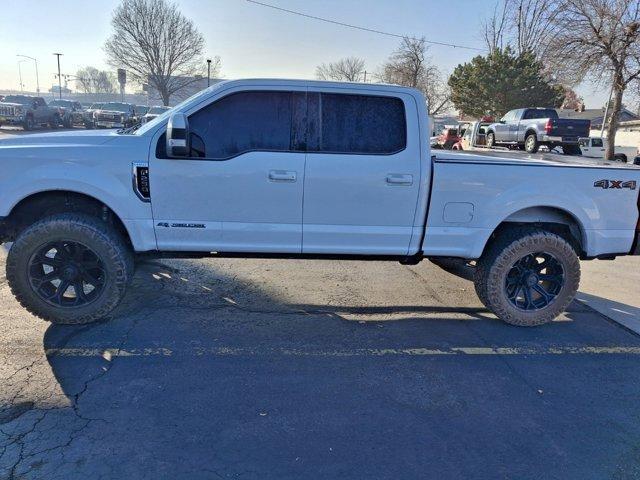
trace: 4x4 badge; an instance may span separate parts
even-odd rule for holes
[[[611,180],[604,179],[594,182],[594,187],[598,188],[607,189],[625,189],[635,190],[637,185],[636,181]]]

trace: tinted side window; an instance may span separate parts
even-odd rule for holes
[[[359,95],[331,94],[320,93],[321,115],[320,141],[319,150],[323,152],[338,153],[389,154],[405,149],[406,144],[406,124],[404,106],[403,101],[397,98]]]
[[[225,159],[251,150],[276,151],[290,151],[291,139],[292,107],[291,92],[256,91],[233,94],[216,101],[189,117],[189,126],[192,136],[192,146],[200,145],[197,150],[204,149],[199,156],[210,158]]]

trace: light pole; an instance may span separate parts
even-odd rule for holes
[[[209,88],[210,84],[210,75],[211,59],[207,59],[207,85]]]
[[[64,55],[61,53],[54,53],[52,54],[57,56],[58,75],[59,85],[59,99],[61,99],[61,92],[62,94],[61,86],[61,82],[60,63],[60,56]]]
[[[38,64],[37,59],[26,55],[24,55],[19,54],[16,56],[26,58],[34,61],[35,65],[37,88],[36,90],[39,95],[40,92],[39,83]]]
[[[19,76],[20,90],[22,94],[23,92],[23,83],[21,71],[21,64],[25,62],[25,60],[18,60],[18,64]]]

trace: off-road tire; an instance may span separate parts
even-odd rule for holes
[[[491,147],[495,146],[495,134],[492,132],[488,132],[486,138],[486,146],[489,148],[493,148]]]
[[[538,141],[537,136],[535,133],[531,133],[525,137],[525,142],[524,146],[526,152],[532,154],[537,153],[540,145]]]
[[[580,263],[575,250],[571,244],[559,235],[534,227],[514,227],[502,232],[487,249],[477,263],[474,281],[476,292],[484,305],[503,321],[516,326],[537,326],[550,322],[564,311],[573,300],[579,287],[580,277]],[[545,307],[535,310],[526,310],[516,307],[508,298],[505,286],[507,275],[517,261],[526,256],[538,252],[548,252],[561,264],[563,271],[563,283],[554,300]]]
[[[57,114],[55,114],[52,119],[49,123],[49,127],[52,129],[56,129],[60,126],[61,122],[60,116]]]
[[[31,313],[43,319],[56,324],[84,324],[103,319],[119,304],[134,273],[134,258],[131,249],[119,233],[108,224],[90,215],[75,213],[63,213],[47,217],[26,228],[16,239],[9,252],[6,265],[6,276],[12,292],[20,304]],[[103,264],[106,278],[101,294],[92,302],[75,307],[60,306],[52,305],[43,299],[31,286],[28,269],[30,260],[37,251],[48,243],[61,240],[79,242],[91,249]]]
[[[34,124],[33,117],[29,115],[29,116],[26,117],[25,120],[22,125],[24,131],[29,131],[33,130],[34,126]]]

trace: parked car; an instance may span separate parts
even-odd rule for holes
[[[606,138],[596,137],[583,137],[579,139],[579,144],[582,156],[602,159],[604,157],[608,143]],[[614,159],[625,163],[629,160],[640,154],[639,149],[635,147],[615,146],[614,149]]]
[[[84,110],[79,102],[70,100],[61,99],[57,100],[49,101],[49,106],[59,108],[61,124],[66,128],[70,128],[76,125],[84,125]]]
[[[519,158],[506,152],[432,152],[424,140],[428,135],[426,101],[418,90],[391,85],[260,79],[224,81],[191,97],[163,118],[134,130],[84,132],[70,131],[53,136],[37,135],[0,139],[0,242],[12,242],[6,262],[6,280],[21,304],[36,315],[56,323],[84,323],[104,318],[119,304],[133,276],[136,256],[340,258],[390,260],[412,265],[425,258],[456,258],[475,262],[475,289],[481,301],[503,321],[528,327],[551,321],[570,304],[579,286],[580,260],[640,254],[639,198],[640,168],[624,165],[609,165],[577,157]]]
[[[149,109],[149,110],[142,118],[142,123],[145,123],[157,117],[167,111],[171,109],[171,107],[161,106],[154,106]]]
[[[133,104],[118,102],[108,102],[103,104],[101,108],[94,112],[94,123],[97,128],[124,128],[132,126],[137,123],[136,118],[135,108]]]
[[[551,150],[557,146],[561,146],[565,154],[580,154],[578,142],[579,137],[589,137],[590,125],[589,120],[559,118],[555,109],[547,108],[522,108],[509,111],[498,123],[494,123],[489,126],[487,134],[487,146],[491,147],[495,145],[513,145],[524,149],[529,153],[536,153],[541,145],[545,145]]]
[[[0,125],[13,125],[22,126],[24,130],[32,130],[34,127],[47,125],[53,128],[57,128],[61,122],[61,112],[59,108],[55,107],[49,107],[43,98],[34,96],[24,95],[7,95],[0,103]]]
[[[459,142],[461,137],[460,136],[459,128],[445,127],[437,138],[436,142],[439,147],[445,149],[452,149],[453,145]]]
[[[149,111],[150,107],[148,106],[139,105],[135,105],[134,107],[135,117],[135,124],[138,124],[142,123],[142,120],[144,116]]]
[[[96,103],[92,103],[88,108],[84,110],[83,119],[84,117],[84,124],[86,128],[90,129],[95,128],[95,120],[94,116],[97,111],[101,109],[105,102],[98,102]]]

